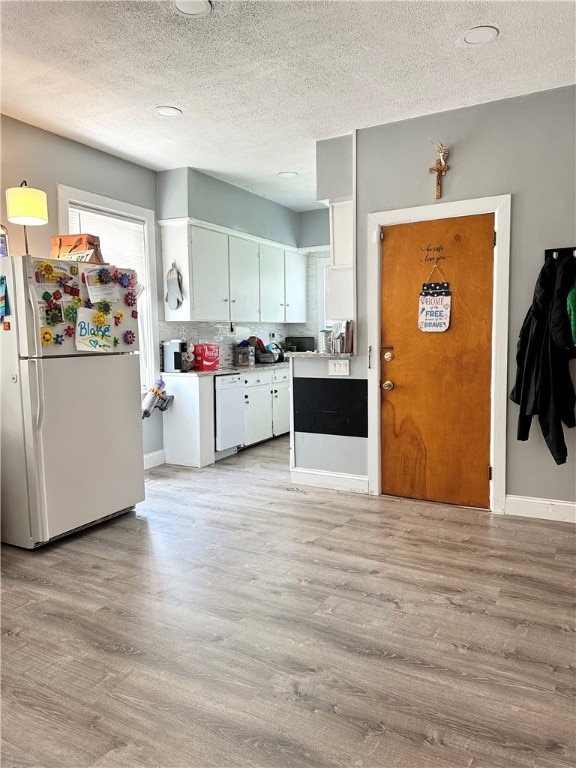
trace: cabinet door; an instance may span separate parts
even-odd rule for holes
[[[230,291],[230,320],[235,321],[245,321],[258,322],[260,318],[259,311],[259,264],[258,243],[230,236],[229,243]]]
[[[210,321],[226,321],[230,320],[229,305],[228,237],[226,234],[192,226],[191,231],[191,253],[193,296],[193,320]]]
[[[352,267],[341,267],[339,268],[327,268],[325,271],[325,318],[333,320],[354,319],[354,284],[353,271]]]
[[[285,322],[293,323],[296,322],[306,322],[306,255],[285,251],[285,295],[286,299],[285,314]]]
[[[284,322],[285,318],[284,265],[284,251],[279,248],[261,244],[260,249],[260,322]]]
[[[273,435],[276,436],[284,434],[290,431],[290,386],[288,381],[283,382],[278,382],[273,384],[272,397],[272,413]]]
[[[247,387],[245,390],[245,445],[250,445],[272,437],[272,405],[271,384],[266,384],[257,386]]]
[[[354,236],[353,219],[354,214],[352,201],[335,203],[330,206],[330,228],[331,258],[332,266],[337,267],[351,266],[353,263],[353,240]]]

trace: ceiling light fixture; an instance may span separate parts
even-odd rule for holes
[[[206,16],[212,11],[212,5],[210,0],[170,0],[169,5],[172,11],[177,14],[189,18],[201,18]]]
[[[462,34],[458,40],[459,44],[466,47],[477,47],[491,42],[497,38],[499,34],[498,28],[488,25],[481,25],[469,29]]]
[[[294,171],[284,171],[282,172],[276,173],[277,177],[284,178],[294,178],[298,176],[298,173]]]
[[[182,114],[182,110],[176,107],[170,106],[157,106],[156,110],[158,114],[164,117],[180,117]]]

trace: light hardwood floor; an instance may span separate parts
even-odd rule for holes
[[[147,499],[135,512],[30,553],[10,547],[2,548],[3,768],[47,767],[276,768],[563,768],[575,766],[575,635],[574,612],[575,528],[569,524],[493,516],[474,510],[290,486],[287,438],[253,448],[201,471],[165,466],[148,472]]]

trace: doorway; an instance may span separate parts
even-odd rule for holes
[[[388,226],[381,229],[381,369],[382,373],[381,432],[381,488],[383,494],[487,509],[489,504],[491,347],[494,213]]]
[[[505,457],[507,390],[507,341],[510,195],[371,214],[368,218],[368,263],[367,286],[369,361],[369,493],[384,493],[489,508],[494,512],[503,512],[505,496]],[[445,398],[467,374],[456,366],[457,375],[451,383],[448,376],[435,399],[424,395],[419,406],[423,412],[429,410],[431,418],[425,417],[425,435],[417,434],[423,420],[420,415],[410,418],[414,403],[409,404],[409,386],[403,378],[415,356],[413,343],[402,352],[403,341],[385,338],[381,326],[382,299],[386,294],[383,278],[388,282],[396,269],[392,257],[383,268],[382,262],[386,252],[380,241],[381,228],[389,228],[389,242],[398,237],[394,250],[398,249],[403,239],[399,225],[408,225],[415,236],[423,237],[426,226],[443,220],[444,234],[454,247],[460,242],[454,236],[465,237],[466,222],[460,217],[475,218],[484,238],[496,231],[496,245],[489,237],[488,246],[493,268],[492,274],[482,276],[491,290],[491,330],[484,353],[483,383],[488,391],[482,419],[485,435],[477,456],[478,489],[473,497],[457,499],[445,494],[448,483],[434,480],[443,476],[440,456],[450,460],[443,450],[441,427],[434,431],[434,419],[442,419],[442,409],[450,411],[452,404]],[[466,270],[460,276],[448,259],[438,259],[441,275],[436,271],[429,275],[435,263],[434,252],[425,250],[419,258],[432,254],[432,260],[419,263],[414,291],[400,299],[396,309],[426,342],[441,355],[459,357],[454,351],[439,352],[451,333],[424,333],[417,328],[419,295],[423,282],[451,282],[453,311],[471,313],[471,306],[463,310],[461,292]],[[420,363],[419,376],[422,388],[427,383],[425,366],[435,365],[433,356]],[[441,245],[433,239],[441,230],[430,228],[423,247]],[[454,314],[451,319],[453,339],[457,336],[457,323]],[[395,388],[382,391],[380,384],[391,380]],[[436,365],[436,376],[445,379],[444,367]],[[460,461],[461,470],[467,474],[470,466]],[[468,482],[466,478],[451,483],[462,486]],[[392,352],[393,360],[384,360],[385,352]],[[406,248],[414,248],[415,242],[408,239]],[[446,418],[453,418],[456,407]],[[388,309],[395,311],[392,300]],[[398,327],[390,330],[397,336]],[[452,264],[456,261],[452,247]]]

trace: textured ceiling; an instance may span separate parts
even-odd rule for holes
[[[355,1],[214,0],[212,15],[196,22],[171,13],[167,1],[83,0],[2,0],[2,113],[156,170],[190,166],[298,210],[315,208],[315,140],[346,134],[358,128],[571,84],[575,80],[574,2],[523,1],[459,2],[365,0]],[[464,29],[481,24],[495,25],[502,31],[495,43],[476,49],[459,47],[455,42]],[[154,107],[165,104],[179,106],[185,114],[179,119],[159,118]],[[297,170],[298,179],[277,179],[277,171]]]

